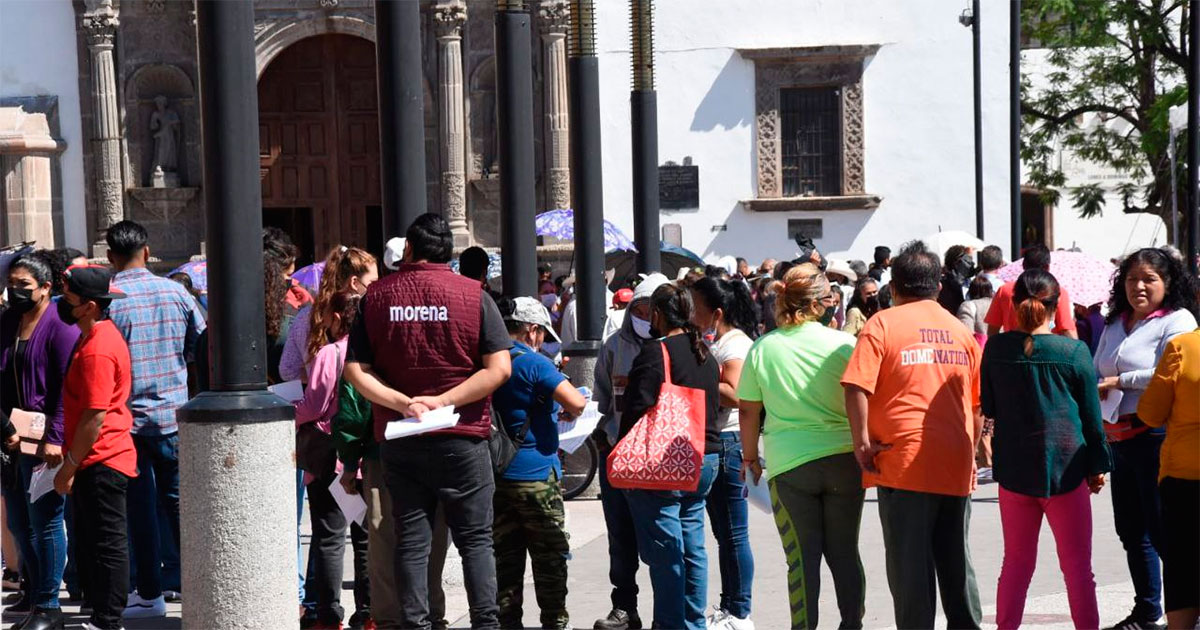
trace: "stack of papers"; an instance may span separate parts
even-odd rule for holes
[[[330,493],[346,518],[347,522],[355,522],[362,526],[366,515],[367,506],[361,494],[347,494],[341,482],[343,476],[347,473],[343,470],[339,472],[329,487]]]
[[[455,406],[451,405],[426,412],[421,418],[405,418],[389,422],[385,429],[385,439],[389,440],[412,436],[453,427],[457,424],[460,417],[455,411]]]
[[[51,468],[45,463],[40,464],[33,469],[31,476],[29,487],[30,503],[35,502],[43,496],[54,489],[54,481],[56,476],[62,465],[60,461],[60,465]]]
[[[1106,397],[1100,400],[1101,415],[1104,422],[1112,424],[1118,422],[1120,404],[1123,398],[1123,392],[1119,389],[1112,389],[1107,392]]]
[[[270,386],[268,389],[288,402],[293,403],[300,401],[303,397],[304,391],[302,383],[298,380],[292,380]]]
[[[568,453],[574,453],[595,430],[601,419],[601,415],[599,411],[597,402],[589,402],[581,415],[573,420],[559,422],[559,449]]]
[[[747,471],[744,494],[749,503],[769,514],[773,513],[767,478],[767,473],[764,468],[762,475],[756,484],[751,473]]]

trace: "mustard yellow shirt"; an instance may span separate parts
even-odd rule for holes
[[[1153,427],[1166,426],[1166,437],[1161,451],[1160,478],[1169,477],[1190,480],[1200,480],[1200,328],[1176,337],[1168,343],[1154,374],[1138,405],[1138,417],[1146,424]]]

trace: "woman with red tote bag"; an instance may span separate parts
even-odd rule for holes
[[[654,627],[704,630],[707,587],[707,558],[704,546],[705,498],[716,476],[720,447],[718,412],[719,398],[719,368],[703,342],[700,331],[692,324],[693,302],[689,291],[670,284],[658,288],[651,297],[651,324],[655,340],[647,342],[633,363],[625,393],[625,406],[620,429],[622,439],[608,459],[610,484],[624,488],[632,514],[641,558],[648,565],[654,596]]]

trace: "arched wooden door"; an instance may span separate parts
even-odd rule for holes
[[[266,69],[258,82],[260,150],[264,225],[275,225],[288,231],[301,249],[301,264],[320,259],[336,244],[359,246],[374,252],[382,251],[384,234],[380,201],[378,119],[374,43],[349,35],[323,35],[302,40],[284,50]]]

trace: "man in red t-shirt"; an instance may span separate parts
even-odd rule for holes
[[[131,387],[131,363],[127,344],[114,324],[106,318],[106,311],[112,300],[126,297],[110,288],[111,274],[106,267],[81,265],[71,267],[64,273],[64,294],[57,304],[58,314],[65,323],[78,325],[82,333],[70,359],[63,386],[64,444],[68,450],[54,481],[56,492],[73,495],[75,514],[84,516],[75,520],[75,546],[83,590],[92,609],[90,626],[104,630],[120,628],[129,584],[129,568],[126,525],[126,493],[129,479],[137,475],[137,457],[130,431],[134,420],[127,404]]]
[[[988,325],[988,335],[993,336],[1003,331],[1018,329],[1013,293],[1015,282],[1007,282],[995,293],[984,322]],[[1053,332],[1078,340],[1077,326],[1075,321],[1072,302],[1065,288],[1062,286],[1052,326]],[[1049,272],[1051,256],[1049,249],[1042,245],[1034,245],[1025,250],[1022,262],[1024,270],[1039,269]]]

